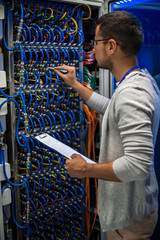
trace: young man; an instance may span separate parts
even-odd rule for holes
[[[154,80],[148,72],[139,68],[136,57],[141,47],[143,40],[143,33],[140,24],[136,18],[127,12],[121,11],[117,11],[106,14],[98,19],[95,33],[94,50],[98,66],[111,71],[117,82],[117,87],[111,99],[108,99],[86,88],[76,80],[75,67],[65,66],[56,67],[56,73],[64,79],[65,83],[69,85],[80,94],[83,99],[94,109],[101,114],[103,114],[101,143],[99,160],[99,164],[88,164],[81,156],[74,154],[66,162],[65,168],[71,177],[81,178],[88,177],[99,179],[98,186],[98,212],[102,231],[107,232],[107,240],[117,240],[121,239],[130,240],[146,240],[152,235],[157,219],[158,199],[157,201],[158,187],[154,169],[154,147],[158,128],[160,107],[160,94],[157,86]],[[61,68],[68,70],[68,73],[64,75],[57,70]]]

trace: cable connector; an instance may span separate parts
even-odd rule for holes
[[[24,75],[24,62],[21,62],[20,67],[19,77],[20,87],[22,88],[23,87]]]
[[[0,142],[1,150],[5,150],[4,137],[4,132],[0,132]]]
[[[22,29],[23,21],[23,19],[20,19],[19,25],[17,31],[16,43],[19,43],[20,41],[20,37]]]
[[[28,120],[27,113],[24,113],[24,125],[25,129],[26,137],[29,138],[29,133]]]

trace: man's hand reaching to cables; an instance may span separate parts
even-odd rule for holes
[[[76,68],[72,66],[64,65],[60,66],[58,66],[54,68],[54,72],[58,74],[60,78],[61,77],[64,81],[65,83],[71,87],[77,92],[78,92],[83,99],[83,100],[88,101],[88,100],[92,94],[92,91],[85,87],[78,81],[77,80],[76,72]],[[67,73],[64,74],[58,70],[63,70],[61,69],[66,70],[67,70]]]

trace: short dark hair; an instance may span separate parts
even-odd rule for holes
[[[97,21],[97,26],[99,26],[100,34],[105,38],[111,38],[115,40],[119,45],[122,51],[126,54],[130,56],[131,55],[137,55],[142,45],[143,41],[143,31],[140,23],[136,17],[132,14],[128,12],[124,11],[114,11],[101,16]]]

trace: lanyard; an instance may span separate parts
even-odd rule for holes
[[[128,71],[127,71],[118,84],[119,85],[125,78],[130,72],[140,67],[138,66],[140,65],[136,65],[136,66],[132,68]]]

